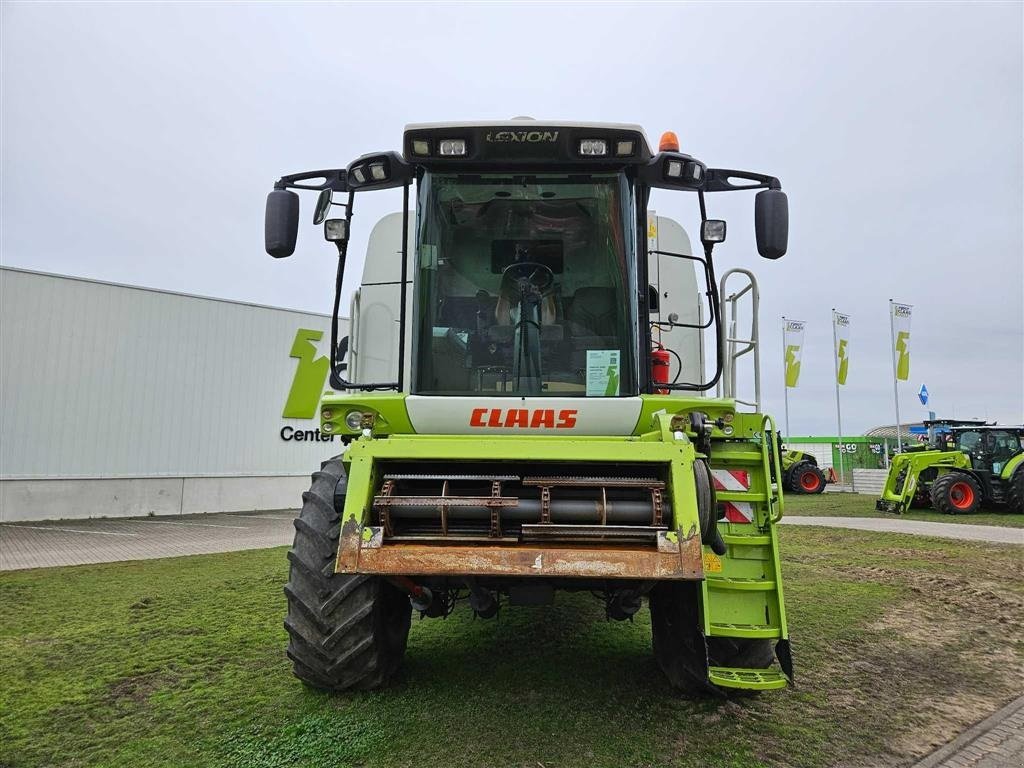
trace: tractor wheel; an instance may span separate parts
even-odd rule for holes
[[[982,494],[979,484],[972,476],[964,472],[952,471],[941,475],[932,483],[931,490],[932,503],[935,510],[948,514],[968,514],[977,510],[981,504]]]
[[[707,652],[700,627],[696,584],[683,582],[665,581],[656,585],[649,595],[649,605],[651,613],[653,651],[656,661],[673,688],[685,694],[696,696],[704,696],[722,692],[707,680]]]
[[[288,555],[290,563],[288,584],[284,587],[289,609],[284,623],[289,635],[287,654],[292,661],[294,674],[309,685],[327,690],[370,689],[382,685],[398,668],[404,655],[411,618],[411,607],[406,594],[379,577],[334,574],[340,530],[340,515],[335,508],[335,490],[346,480],[340,457],[324,462],[320,471],[313,474],[311,488],[303,497],[303,506],[295,525],[294,544]]]
[[[1008,483],[1006,496],[1007,506],[1007,511],[1013,513],[1024,513],[1024,464],[1015,470]]]
[[[791,486],[796,493],[803,494],[820,494],[825,490],[826,478],[823,472],[815,465],[809,462],[802,462],[792,467],[789,474]]]

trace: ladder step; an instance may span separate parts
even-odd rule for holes
[[[766,690],[784,688],[788,682],[783,672],[769,669],[749,669],[743,668],[709,667],[709,680],[714,684],[721,687],[757,690]]]
[[[723,533],[722,537],[726,544],[730,545],[751,546],[768,546],[772,543],[769,535],[747,535],[728,533]]]
[[[707,577],[708,586],[712,588],[719,589],[749,591],[774,591],[777,583],[773,580],[731,577]]]
[[[714,455],[714,463],[716,467],[720,463],[743,463],[763,465],[764,457],[760,451],[730,451],[726,452],[716,452]]]
[[[715,491],[716,501],[727,501],[756,502],[765,503],[769,500],[767,494],[763,492],[751,491]]]
[[[780,628],[767,625],[718,623],[712,622],[710,626],[710,636],[716,636],[755,639],[782,638]]]

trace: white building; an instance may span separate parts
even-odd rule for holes
[[[0,521],[293,508],[299,506],[311,473],[323,459],[341,452],[339,442],[320,436],[317,403],[326,386],[329,316],[0,267]]]

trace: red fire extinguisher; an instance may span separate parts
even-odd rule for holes
[[[670,354],[662,345],[658,344],[651,351],[651,357],[652,379],[655,384],[669,384],[670,360]],[[657,394],[668,394],[669,390],[665,388],[657,388]]]

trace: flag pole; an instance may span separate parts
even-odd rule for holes
[[[891,343],[891,350],[894,384],[894,399],[896,419],[896,432],[898,452],[903,453],[902,443],[898,396],[897,359],[896,354],[893,305],[893,301],[890,297],[889,304]]]
[[[836,329],[836,310],[832,307],[833,346],[834,356],[835,382],[837,415],[837,424],[839,443],[839,460],[840,482],[845,485],[844,457],[843,456],[843,435],[841,423],[840,391],[839,376],[839,366],[838,343]]]
[[[783,354],[783,368],[784,390],[785,435],[787,440],[790,436],[788,395],[788,383],[786,379],[786,366],[787,362],[786,353],[786,318],[782,315],[782,330],[783,342],[782,346]]]

